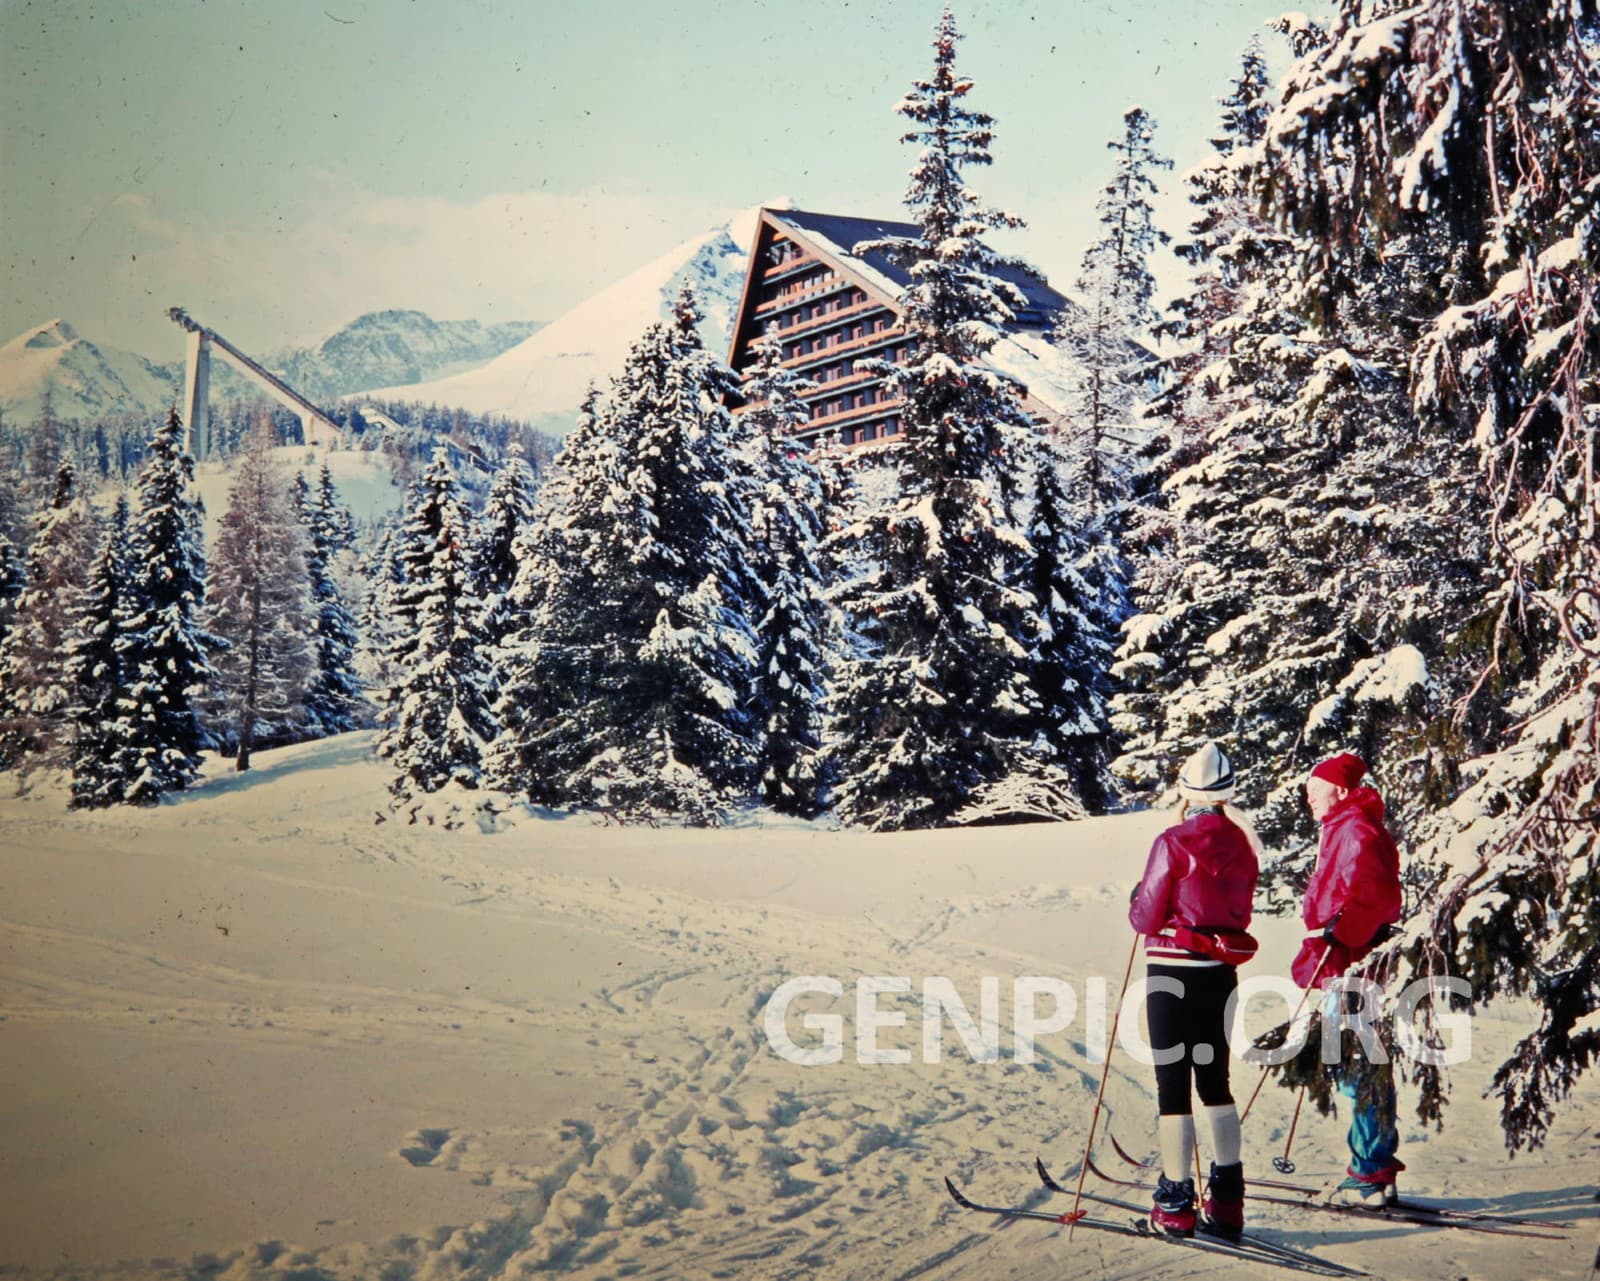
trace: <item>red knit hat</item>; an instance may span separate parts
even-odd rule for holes
[[[1367,771],[1367,765],[1356,755],[1346,752],[1320,762],[1311,770],[1311,777],[1321,779],[1333,785],[1347,789],[1355,788]]]

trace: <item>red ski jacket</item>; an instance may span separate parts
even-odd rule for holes
[[[1401,896],[1398,849],[1383,823],[1384,807],[1380,795],[1370,787],[1356,787],[1323,818],[1318,860],[1305,894],[1302,917],[1309,932],[1292,967],[1293,978],[1301,987],[1340,975],[1370,951],[1381,928],[1401,919]],[[1332,945],[1322,937],[1324,929],[1333,935]]]
[[[1130,905],[1129,920],[1135,930],[1146,936],[1145,952],[1152,961],[1195,960],[1196,952],[1178,945],[1172,937],[1173,929],[1241,933],[1249,927],[1258,872],[1257,860],[1243,832],[1219,811],[1208,806],[1158,836],[1151,849],[1144,875]]]

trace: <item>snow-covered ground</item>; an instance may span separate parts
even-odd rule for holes
[[[368,759],[369,737],[354,735],[268,754],[243,777],[219,765],[196,791],[156,810],[70,814],[47,788],[0,805],[0,1273],[248,1278],[509,1277],[547,1269],[582,1277],[1028,1278],[1270,1275],[1197,1253],[1025,1221],[1004,1227],[951,1206],[940,1183],[947,1172],[995,1202],[1030,1196],[1036,1152],[1063,1170],[1082,1147],[1099,1069],[1083,1052],[1084,1019],[1041,1041],[1032,1066],[1011,1058],[1011,984],[1024,974],[1119,984],[1130,942],[1124,907],[1160,815],[1144,814],[1070,825],[874,837],[759,821],[715,832],[605,827],[584,819],[530,816],[454,833],[373,821],[385,801],[385,770]],[[1508,1160],[1481,1087],[1518,1028],[1509,1014],[1479,1019],[1442,1136],[1405,1125],[1408,1191],[1573,1221],[1569,1240],[1499,1237],[1261,1208],[1257,1227],[1387,1278],[1583,1278],[1599,1238],[1600,1090],[1586,1084],[1539,1154]],[[779,1058],[761,1030],[766,995],[799,975],[949,977],[974,1010],[983,976],[1000,979],[1003,1056],[974,1064],[949,1033],[941,1063],[857,1065],[851,1003],[821,1002],[846,1018],[845,1062],[805,1068]],[[1107,1091],[1112,1129],[1136,1152],[1153,1146],[1152,1074],[1118,1052]],[[1294,1150],[1303,1178],[1331,1177],[1343,1162],[1340,1124],[1304,1116]],[[1259,1172],[1282,1145],[1293,1099],[1269,1088],[1246,1129],[1246,1159]],[[1291,954],[1295,923],[1266,921],[1261,971]],[[921,1014],[910,1004],[909,1027],[879,1033],[879,1044],[921,1046]]]
[[[346,449],[321,449],[304,446],[277,446],[268,451],[287,484],[297,470],[314,486],[322,465],[327,464],[342,503],[349,507],[359,526],[379,524],[400,509],[404,495],[396,481],[388,456],[380,452]],[[196,491],[205,508],[205,538],[208,551],[215,549],[220,522],[228,507],[229,490],[236,477],[232,464],[221,461],[207,461],[196,466]]]

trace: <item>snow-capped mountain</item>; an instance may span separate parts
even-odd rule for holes
[[[685,281],[692,285],[705,318],[701,333],[709,349],[721,357],[727,353],[730,327],[743,284],[758,206],[679,246],[599,292],[482,367],[453,377],[405,387],[384,387],[366,393],[374,397],[417,400],[525,421],[553,435],[563,435],[572,425],[589,383],[602,384],[621,370],[629,347],[651,322],[668,316],[674,299]],[[785,207],[788,201],[772,201],[766,207]]]
[[[438,321],[419,311],[393,310],[365,314],[311,347],[292,347],[257,358],[314,402],[330,402],[347,393],[380,383],[398,384],[447,376],[486,362],[539,329],[536,322],[520,321],[487,326],[475,320]],[[160,414],[173,404],[182,388],[183,360],[158,365],[133,352],[94,344],[78,335],[67,322],[57,319],[24,332],[0,348],[0,409],[12,424],[26,424],[38,419],[47,387],[52,393],[52,414],[57,420],[89,419],[128,413]],[[213,395],[258,394],[221,361],[213,361]],[[395,397],[413,399],[402,387]]]
[[[51,414],[57,421],[133,412],[157,412],[172,403],[178,393],[182,369],[159,366],[137,354],[113,348],[102,348],[83,338],[64,320],[54,319],[17,335],[0,347],[0,408],[10,423],[27,424],[39,418],[47,390],[51,399]]]
[[[365,314],[311,348],[292,349],[270,356],[264,363],[314,402],[322,403],[375,385],[398,386],[455,375],[492,359],[540,329],[537,322],[518,321],[486,326],[475,320],[438,321],[416,310],[386,310]]]

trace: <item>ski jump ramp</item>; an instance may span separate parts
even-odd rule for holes
[[[210,443],[208,407],[211,357],[214,352],[272,398],[295,414],[301,422],[304,440],[309,445],[329,447],[341,439],[342,429],[322,411],[215,331],[196,322],[180,307],[171,307],[167,315],[186,332],[186,361],[182,411],[188,434],[188,450],[197,459],[204,458]]]

